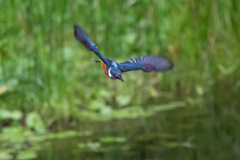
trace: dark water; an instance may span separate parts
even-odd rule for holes
[[[59,140],[47,142],[44,143],[49,143],[49,145],[45,148],[37,153],[38,155],[38,159],[46,160],[44,159],[54,160],[60,160],[77,159],[85,159],[83,160],[92,159],[98,159],[100,160],[111,159],[160,159],[161,157],[161,152],[163,152],[164,151],[163,146],[160,146],[152,145],[153,141],[156,141],[160,139],[156,136],[154,136],[148,138],[143,141],[141,141],[133,143],[125,142],[127,143],[109,143],[107,144],[101,143],[101,147],[99,149],[89,148],[89,147],[82,149],[78,147],[78,143],[82,143],[82,139],[76,138],[72,138],[63,140]]]
[[[225,123],[234,117],[214,116],[211,112],[212,105],[208,104],[208,113],[200,107],[206,105],[201,101],[196,100],[194,103],[191,102],[183,107],[169,109],[171,105],[159,107],[151,108],[155,111],[153,115],[144,117],[140,116],[129,118],[115,119],[104,121],[83,122],[73,130],[69,130],[57,133],[53,133],[45,135],[31,136],[21,140],[20,136],[11,141],[0,143],[0,159],[21,159],[44,160],[80,160],[78,159],[89,160],[93,159],[102,160],[123,159],[148,160],[153,159],[157,160],[188,159],[238,159],[239,155],[238,148],[238,138],[231,140],[231,134],[239,132],[237,126],[234,131],[226,128]],[[168,111],[163,109],[168,107]]]
[[[38,152],[38,159],[42,159],[42,160],[46,159],[53,160],[58,160],[62,159],[66,160],[71,159],[130,159],[132,155],[133,156],[140,156],[138,152],[128,151],[130,150],[130,146],[129,145],[128,147],[126,143],[118,144],[100,144],[102,145],[100,150],[91,148],[88,148],[82,149],[78,147],[78,143],[82,143],[82,139],[76,138],[70,138],[72,139],[58,140],[53,142],[49,142],[49,146],[45,148],[45,149]]]
[[[194,137],[194,131],[196,126],[191,125],[194,121],[199,124],[207,115],[196,113],[196,108],[181,108],[159,114],[146,118],[127,119],[118,121],[97,123],[97,125],[108,125],[112,131],[102,132],[99,130],[93,135],[81,137],[75,137],[63,139],[48,140],[40,143],[41,149],[37,153],[37,159],[61,160],[76,159],[97,159],[101,160],[112,159],[151,159],[185,159],[186,155],[193,157],[196,152],[195,143],[196,137]],[[122,127],[123,133],[119,133],[114,131],[117,127]],[[161,119],[165,121],[169,119],[168,123],[161,123]]]

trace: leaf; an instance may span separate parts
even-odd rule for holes
[[[105,105],[103,101],[99,100],[95,101],[91,101],[89,105],[89,109],[94,110],[98,110],[104,107]]]
[[[8,87],[9,86],[5,85],[1,87],[0,88],[0,95],[6,91],[7,91]]]
[[[12,89],[11,90],[15,89],[15,88],[18,84],[18,79],[13,78],[15,79],[10,79],[7,84],[8,88]]]
[[[0,119],[7,119],[20,120],[22,117],[22,112],[15,110],[17,111],[11,111],[4,109],[0,109]]]
[[[154,97],[158,97],[159,95],[157,91],[154,87],[149,87],[149,91],[151,96]]]
[[[87,142],[87,146],[91,149],[95,151],[102,145],[98,142],[94,143],[89,142],[88,144]]]
[[[53,133],[48,135],[47,137],[51,139],[56,139],[54,138],[59,139],[63,139],[73,137],[78,136],[79,133],[75,131],[63,131],[65,132]]]
[[[123,109],[115,110],[113,113],[113,117],[118,119],[129,118],[136,118],[141,116],[145,116],[146,113],[141,106],[130,106],[132,107],[128,107]]]
[[[200,98],[196,98],[194,99],[190,97],[188,97],[186,101],[191,105],[196,105],[202,103],[202,99]]]
[[[86,148],[88,146],[84,143],[79,143],[78,146],[80,148]]]
[[[137,36],[137,34],[132,32],[133,33],[129,33],[124,36],[124,42],[128,44],[133,44]]]
[[[45,133],[46,131],[43,121],[41,119],[40,115],[37,113],[33,112],[29,114],[28,114],[26,119],[26,123],[28,128],[32,128],[38,133]]]
[[[192,148],[193,146],[191,143],[187,142],[169,142],[165,143],[165,146],[169,148],[174,148],[181,147]]]
[[[108,106],[105,106],[107,107],[103,107],[100,111],[100,114],[104,116],[111,116],[112,110],[112,108]]]
[[[24,141],[24,135],[23,137],[24,131],[22,126],[7,126],[9,127],[4,127],[2,130],[2,134],[5,135],[6,139],[8,139],[20,141]]]
[[[86,143],[79,143],[78,146],[80,148],[90,148],[91,150],[96,151],[101,145],[101,143],[97,142],[93,143],[95,142],[90,142]]]
[[[124,8],[127,9],[136,3],[138,0],[129,0],[124,4]]]
[[[186,103],[184,102],[172,102],[172,103],[161,105],[153,106],[152,105],[151,110],[156,111],[162,111],[174,109],[180,107],[185,107],[186,105]]]
[[[201,96],[202,96],[204,92],[202,87],[198,85],[196,88],[197,93]]]
[[[120,106],[124,106],[128,105],[131,101],[131,97],[127,95],[118,95],[116,98],[116,100],[119,105]]]
[[[20,127],[11,126],[7,126],[9,127],[5,127],[2,129],[2,133],[5,134],[9,135],[10,134],[14,134],[12,135],[17,134],[21,134],[23,132],[23,128],[19,126]]]
[[[1,150],[0,155],[0,160],[8,160],[13,159],[13,155],[10,154],[6,152],[2,152]]]
[[[12,111],[11,114],[11,118],[15,120],[20,120],[22,117],[22,113],[19,111]]]
[[[105,89],[100,89],[99,94],[100,97],[101,95],[101,99],[108,100],[110,100],[112,98],[113,92]]]
[[[228,75],[232,73],[237,69],[237,65],[232,65],[231,67],[227,68],[222,65],[223,64],[218,64],[218,66],[217,66],[221,73],[225,75]]]
[[[74,53],[71,48],[64,48],[63,52],[63,56],[65,60],[66,61],[67,61],[71,60],[74,55],[75,51]]]
[[[31,150],[28,150],[24,151],[20,151],[18,155],[17,156],[17,160],[28,159],[32,159],[37,158],[37,153],[36,155],[35,151]]]
[[[126,140],[126,138],[124,137],[114,137],[108,136],[110,137],[104,137],[100,138],[100,141],[105,143],[118,142],[125,142]]]

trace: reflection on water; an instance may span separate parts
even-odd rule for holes
[[[198,123],[202,121],[202,115],[196,112],[198,108],[188,106],[184,103],[180,102],[167,105],[154,106],[146,112],[135,112],[132,118],[127,117],[122,119],[98,122],[100,121],[92,122],[90,125],[89,122],[85,122],[79,127],[86,129],[91,125],[92,131],[74,131],[74,130],[56,133],[35,135],[29,131],[25,132],[22,128],[9,128],[4,132],[12,134],[11,138],[6,136],[7,141],[1,144],[2,151],[0,153],[0,157],[6,159],[40,159],[44,160],[71,159],[124,159],[151,159],[172,158],[176,157],[171,152],[179,152],[184,153],[193,151],[194,144],[193,142],[194,138],[192,133],[195,127],[192,122],[194,121]],[[101,127],[110,128],[107,130],[101,130]],[[122,114],[124,115],[130,115],[134,113],[129,112],[128,114]],[[149,115],[153,109],[154,114]],[[14,136],[15,131],[19,137]],[[189,133],[189,135],[183,134],[184,133]],[[122,132],[118,132],[120,128]],[[145,114],[149,116],[144,116]],[[166,123],[161,123],[163,121]]]

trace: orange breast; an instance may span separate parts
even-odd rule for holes
[[[107,65],[102,61],[101,60],[102,69],[105,74],[105,75],[109,77],[108,74],[107,70],[105,69],[107,69]]]

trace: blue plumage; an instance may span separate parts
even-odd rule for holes
[[[93,51],[94,46],[95,47],[91,40],[82,28],[76,25],[74,25],[74,28],[75,32],[74,32],[76,39],[84,45],[86,49],[90,50],[88,51]]]
[[[77,40],[85,46],[85,48],[89,50],[89,51],[93,51],[105,64],[109,64],[109,63],[108,59],[103,57],[100,53],[96,45],[97,44],[94,44],[85,32],[80,26],[76,25],[74,25],[74,34]]]
[[[161,57],[155,56],[143,56],[145,57],[140,57],[133,59],[135,60],[131,59],[129,60],[131,61],[127,61],[123,63],[119,63],[119,67],[122,72],[125,72],[135,70],[142,70],[145,72],[157,71],[155,72],[166,71],[172,69],[174,65],[170,60],[165,59]]]
[[[97,62],[101,62],[103,71],[104,71],[105,75],[106,75],[112,79],[118,79],[124,82],[123,78],[122,77],[122,73],[124,72],[136,70],[141,70],[145,72],[149,72],[156,71],[156,72],[165,71],[172,69],[174,65],[172,61],[156,56],[149,56],[139,57],[134,59],[130,59],[130,61],[127,61],[122,63],[118,63],[114,61],[113,60],[102,56],[97,47],[91,40],[85,32],[80,26],[74,25],[74,34],[77,40],[85,46],[85,48],[89,50],[89,51],[93,51],[101,60],[101,61],[94,60]]]

